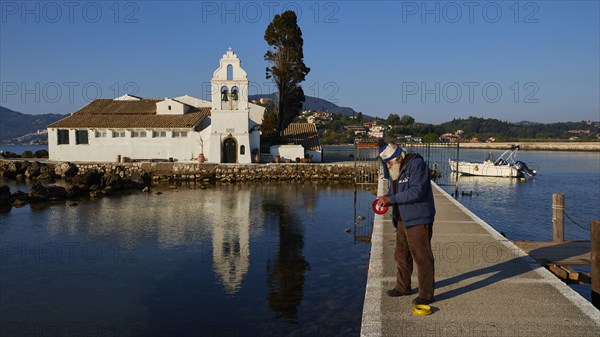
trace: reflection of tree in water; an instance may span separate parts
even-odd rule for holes
[[[289,212],[283,204],[267,202],[263,204],[263,209],[267,216],[279,220],[279,246],[273,261],[268,261],[267,266],[268,275],[267,282],[270,290],[268,298],[269,305],[272,311],[276,312],[278,317],[294,321],[297,319],[297,310],[303,299],[303,287],[305,279],[305,272],[309,268],[309,264],[304,258],[302,254],[304,241],[302,225],[294,215]]]

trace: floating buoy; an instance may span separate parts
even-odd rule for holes
[[[366,218],[364,216],[360,215],[356,218],[359,220],[363,220]]]
[[[349,228],[345,228],[345,232],[348,233],[352,232],[351,231],[351,229]]]

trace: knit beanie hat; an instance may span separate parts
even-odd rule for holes
[[[398,157],[402,152],[402,148],[396,144],[392,143],[387,143],[389,144],[386,144],[380,148],[380,156],[382,159],[384,163],[386,163],[392,159]]]

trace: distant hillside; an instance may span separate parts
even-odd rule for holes
[[[44,130],[50,124],[66,116],[63,115],[55,114],[29,115],[14,111],[4,107],[0,106],[0,141],[10,140],[20,136],[40,130]]]
[[[560,122],[548,124],[538,123],[525,121],[514,123],[492,119],[487,119],[475,117],[470,117],[466,119],[454,119],[451,121],[443,123],[437,126],[438,132],[454,132],[457,130],[463,130],[465,136],[477,136],[484,139],[491,136],[498,137],[504,137],[516,139],[553,138],[568,138],[579,134],[569,133],[569,130],[589,130],[590,134],[594,135],[600,131],[597,123],[591,123],[583,121],[579,122]]]
[[[305,95],[306,100],[305,101],[303,107],[304,110],[327,110],[335,114],[338,114],[344,116],[351,116],[357,113],[355,110],[349,107],[340,107],[335,104],[323,99]],[[273,94],[251,95],[249,97],[250,101],[251,100],[263,98],[269,98],[275,101],[276,94],[272,93]],[[372,120],[376,117],[369,116],[363,114],[363,120]]]

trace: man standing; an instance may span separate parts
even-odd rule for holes
[[[393,205],[393,223],[396,228],[396,246],[394,255],[397,267],[397,281],[395,287],[386,293],[391,297],[411,295],[411,278],[413,267],[413,260],[417,267],[419,290],[418,296],[413,300],[413,304],[428,304],[434,301],[434,257],[431,247],[432,229],[435,213],[435,208],[429,170],[423,159],[419,154],[407,153],[398,144],[384,144],[379,155],[389,171],[389,191],[387,195],[378,197],[378,206]]]

